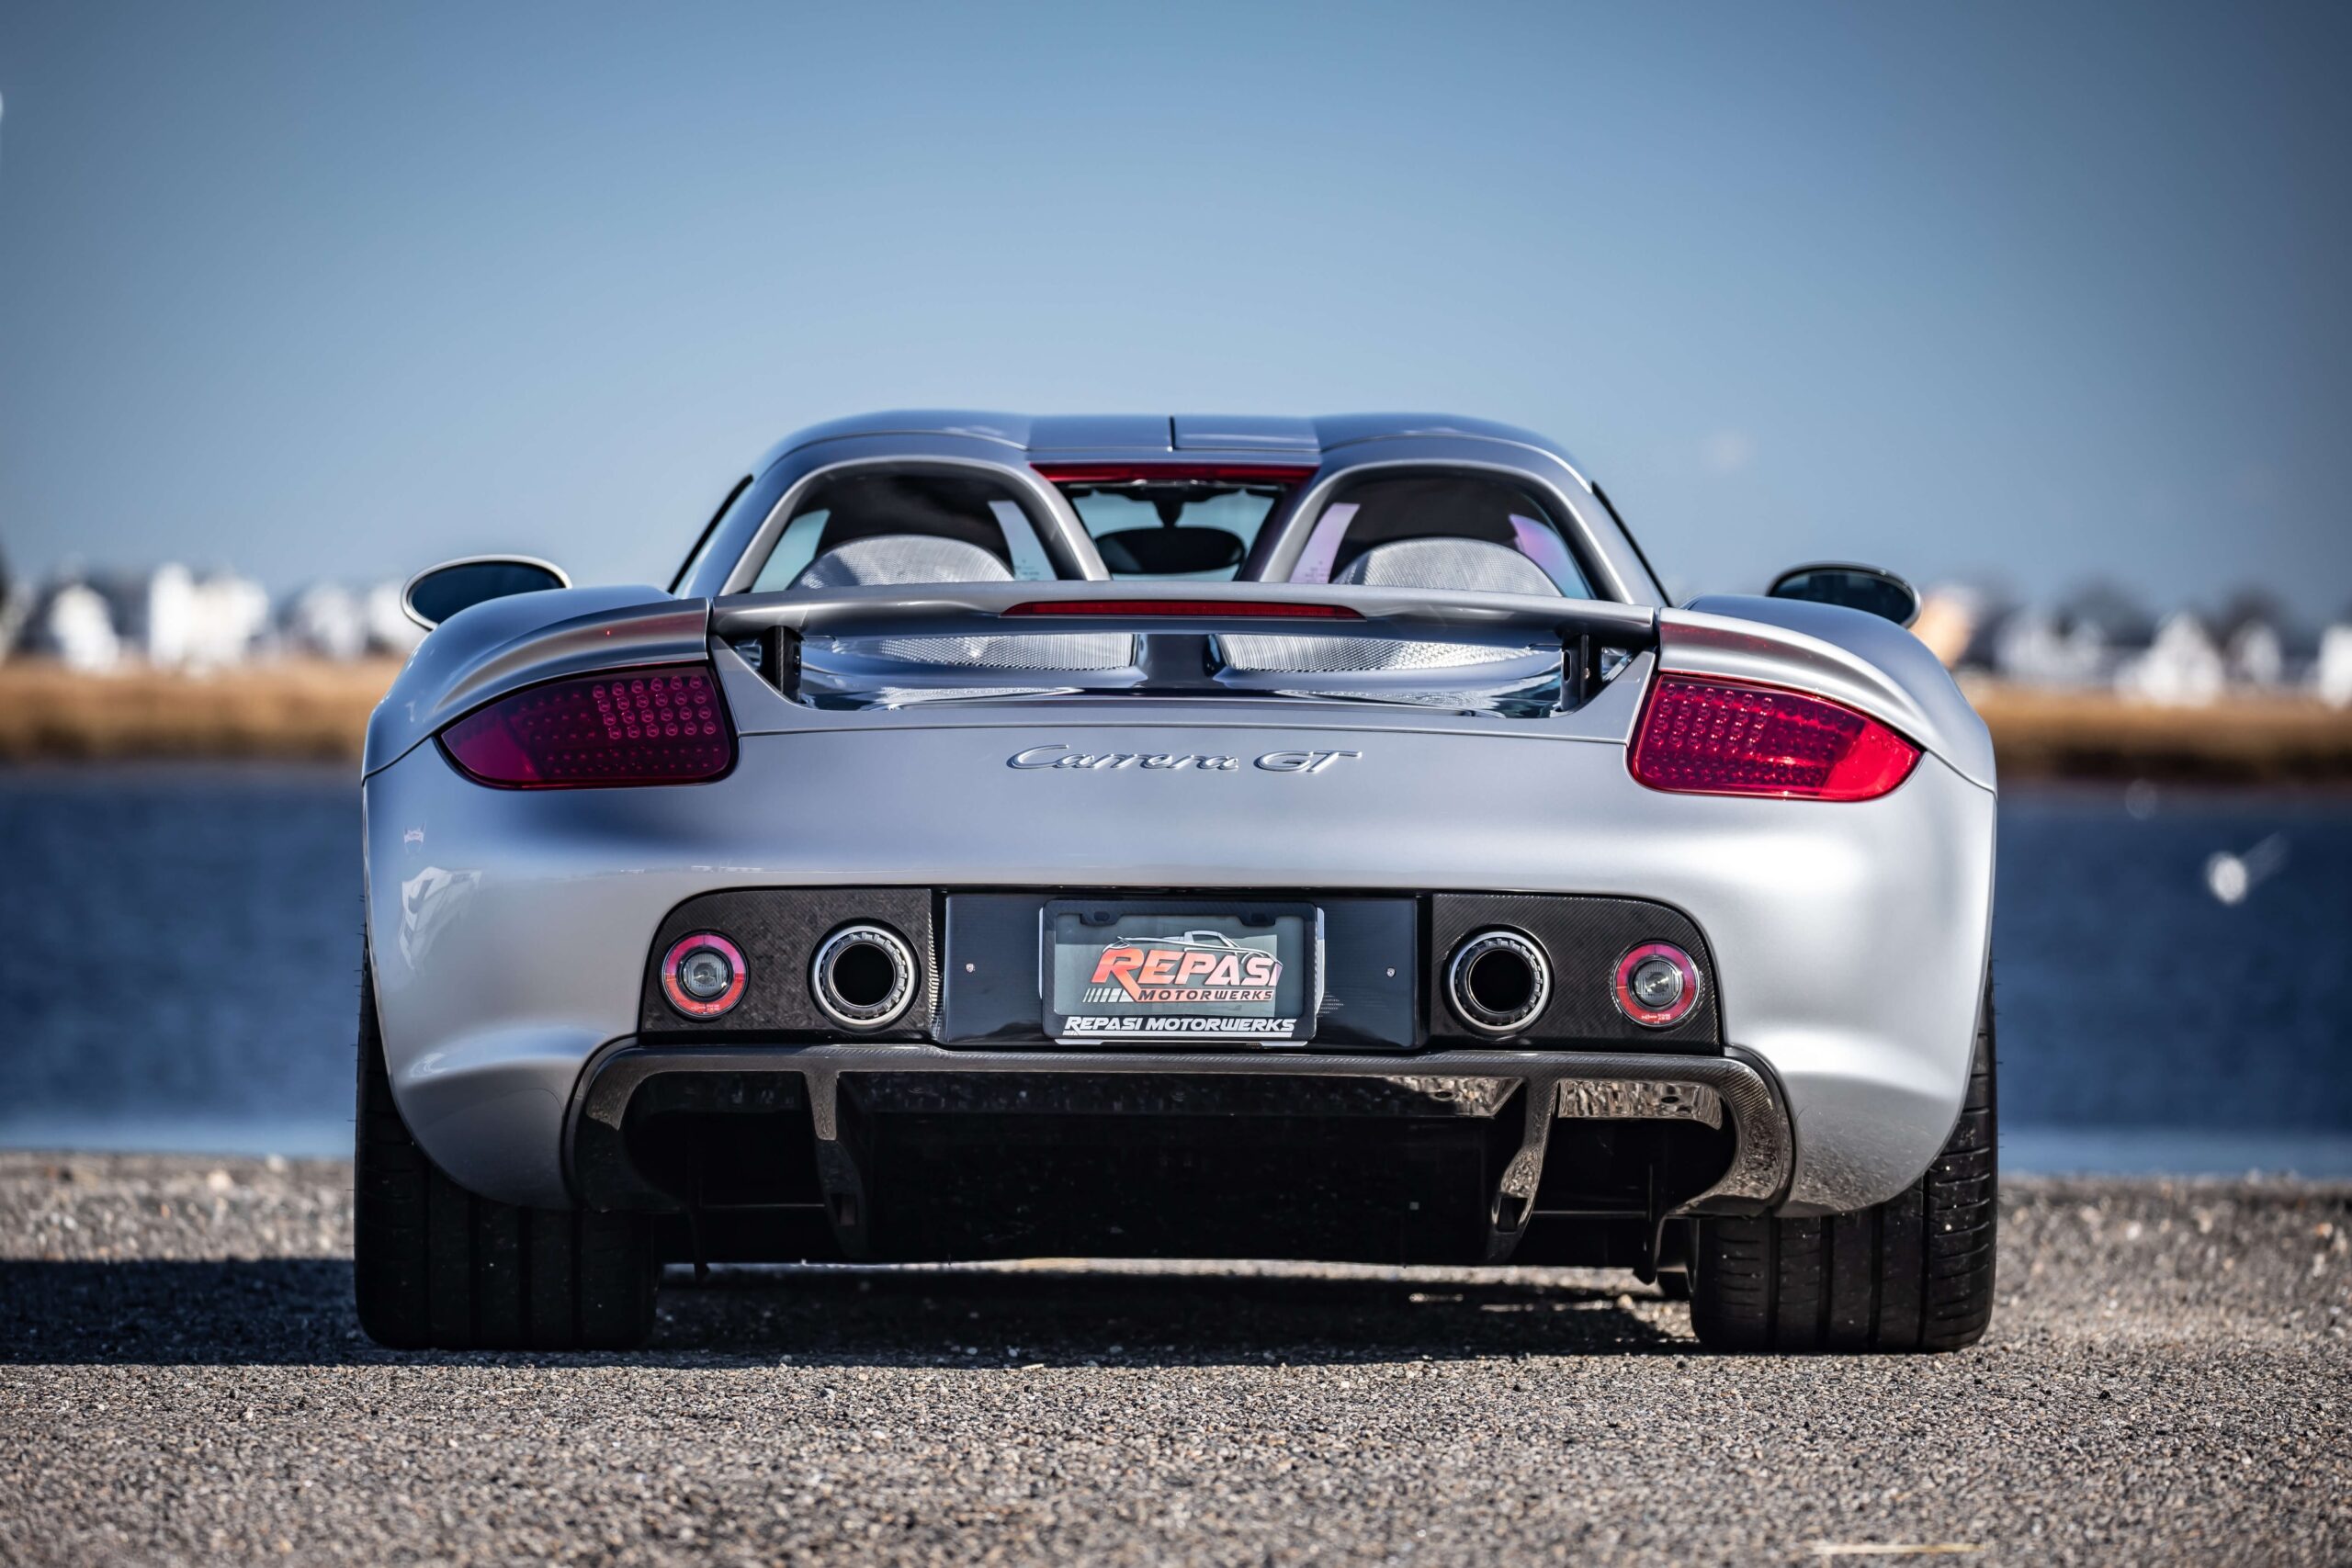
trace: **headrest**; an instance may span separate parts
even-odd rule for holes
[[[1428,536],[1387,542],[1366,549],[1333,578],[1334,582],[1351,585],[1505,592],[1560,596],[1559,589],[1537,564],[1514,549],[1494,542],[1451,536]]]
[[[816,557],[789,583],[790,590],[812,590],[866,585],[917,584],[1011,581],[1013,574],[1003,562],[987,549],[960,540],[914,534],[873,536],[841,545]]]

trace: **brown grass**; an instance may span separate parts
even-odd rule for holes
[[[341,664],[318,661],[273,662],[206,674],[140,670],[107,675],[83,675],[39,661],[0,664],[0,760],[105,760],[136,758],[237,758],[355,760],[361,754],[367,717],[400,667],[395,660]]]
[[[2331,709],[2312,698],[2292,695],[2231,694],[2205,707],[2165,707],[2129,702],[2102,692],[2065,692],[1972,682],[1969,694],[1994,735],[1999,769],[2004,777],[2149,777],[2233,783],[2352,782],[2352,710]]]
[[[33,660],[0,665],[0,761],[158,758],[357,759],[368,715],[399,669],[396,660],[345,664],[303,661],[267,663],[203,676],[145,670],[104,676],[81,675]],[[2352,714],[2292,696],[2233,696],[2206,708],[2168,708],[2130,704],[2102,693],[2058,693],[1991,684],[1972,684],[1970,694],[1993,731],[2004,778],[2069,776],[2211,779],[2219,782],[2352,782]]]

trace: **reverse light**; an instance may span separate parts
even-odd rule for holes
[[[1620,957],[1613,975],[1613,995],[1620,1010],[1635,1022],[1653,1028],[1669,1027],[1689,1015],[1698,1000],[1701,980],[1694,962],[1687,953],[1669,942],[1649,942],[1636,946]]]
[[[1917,747],[1875,719],[1828,699],[1773,687],[1671,675],[1660,677],[1647,699],[1629,761],[1635,778],[1652,788],[1668,792],[1783,797],[1843,802],[1872,799],[1887,794],[1906,779],[1921,754]]]
[[[734,735],[708,666],[670,666],[614,671],[534,685],[480,709],[447,728],[440,738],[449,757],[476,782],[506,788],[557,788],[693,783],[726,773],[734,761]]]
[[[746,987],[747,974],[742,953],[729,939],[713,932],[702,932],[680,940],[666,953],[661,969],[664,992],[673,1008],[687,1016],[704,1020],[726,1013],[739,1002]]]

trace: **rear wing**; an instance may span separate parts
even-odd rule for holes
[[[1206,682],[1211,639],[1250,637],[1269,641],[1336,639],[1481,645],[1505,655],[1544,649],[1560,707],[1580,707],[1623,659],[1658,646],[1657,613],[1645,607],[1562,598],[1340,586],[1213,582],[1154,583],[1072,581],[864,587],[682,600],[648,586],[572,589],[513,595],[460,611],[426,637],[370,716],[362,773],[380,771],[462,714],[526,685],[607,669],[707,661],[713,641],[730,646],[786,696],[803,702],[804,648],[817,662],[858,664],[840,644],[888,645],[866,664],[949,693],[1005,683],[1017,660],[925,662],[925,650],[960,638],[1000,648],[1107,634],[1135,640],[1136,661],[1118,673],[1117,689],[1150,694],[1200,692],[1228,695],[1306,684],[1296,673]],[[1358,674],[1346,680],[1376,696],[1379,681]],[[1395,685],[1410,685],[1410,673],[1385,677]]]
[[[1505,653],[1535,648],[1559,650],[1566,706],[1579,706],[1623,659],[1657,647],[1658,613],[1647,607],[1560,597],[1335,585],[1245,582],[1060,581],[857,587],[721,597],[711,604],[711,636],[733,647],[787,695],[797,695],[804,645],[815,641],[1112,635],[1137,639],[1138,691],[1181,693],[1198,685],[1215,638],[1343,638],[1486,647]]]

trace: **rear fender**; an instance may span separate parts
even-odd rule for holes
[[[1927,647],[1903,627],[1876,615],[1838,606],[1756,596],[1713,595],[1659,615],[1659,661],[1662,671],[1789,687],[1830,697],[1879,719],[1942,760],[1962,777],[1988,791],[1996,787],[1995,756],[1987,728],[1951,676]]]
[[[363,773],[378,773],[451,721],[487,701],[545,680],[609,668],[707,660],[708,600],[674,598],[649,586],[558,590],[509,596],[469,607],[435,628],[421,644],[369,718]]]

